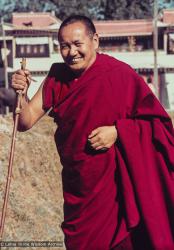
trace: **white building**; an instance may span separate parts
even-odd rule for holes
[[[27,57],[27,67],[31,72],[37,83],[32,83],[28,93],[31,98],[47,74],[52,63],[62,61],[57,40],[57,34],[61,21],[52,14],[50,13],[13,13],[12,24],[5,25],[7,46],[11,52],[8,56],[8,71],[9,75],[20,67],[20,62],[22,57]],[[153,20],[145,20],[140,20],[103,21],[95,21],[95,25],[100,38],[100,50],[113,56],[131,65],[137,72],[143,76],[145,80],[153,86],[153,73],[154,63],[153,40]],[[163,19],[158,22],[158,64],[159,86],[159,98],[166,109],[174,110],[174,10],[164,10]],[[2,46],[2,36],[0,39],[1,48]],[[0,60],[0,66],[2,70],[2,65]]]

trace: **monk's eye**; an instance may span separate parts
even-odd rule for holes
[[[61,44],[60,47],[62,49],[68,49],[68,45],[66,44]]]
[[[82,43],[75,43],[76,47],[81,47],[82,45]]]

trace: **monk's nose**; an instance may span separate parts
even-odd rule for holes
[[[71,56],[75,56],[77,54],[77,50],[75,46],[71,46],[70,50],[69,51],[69,55]]]

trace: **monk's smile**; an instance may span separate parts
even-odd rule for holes
[[[83,57],[77,57],[69,60],[70,64],[75,64],[83,61]]]

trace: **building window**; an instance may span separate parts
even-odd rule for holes
[[[45,51],[45,49],[44,45],[40,45],[39,47],[39,51],[42,55]]]
[[[29,54],[31,53],[31,47],[32,46],[28,45],[26,47],[26,53]]]
[[[21,45],[20,48],[20,53],[23,54],[25,53],[25,49],[24,45]]]
[[[172,35],[172,33],[168,35],[168,48],[167,51],[168,49],[168,54],[174,54],[174,32]]]
[[[44,44],[36,45],[38,44],[32,45],[34,44],[29,45],[19,44],[21,45],[16,45],[16,56],[19,57],[49,57],[49,46],[48,44]]]
[[[38,53],[38,49],[37,45],[35,46],[33,46],[33,54],[37,54]]]

